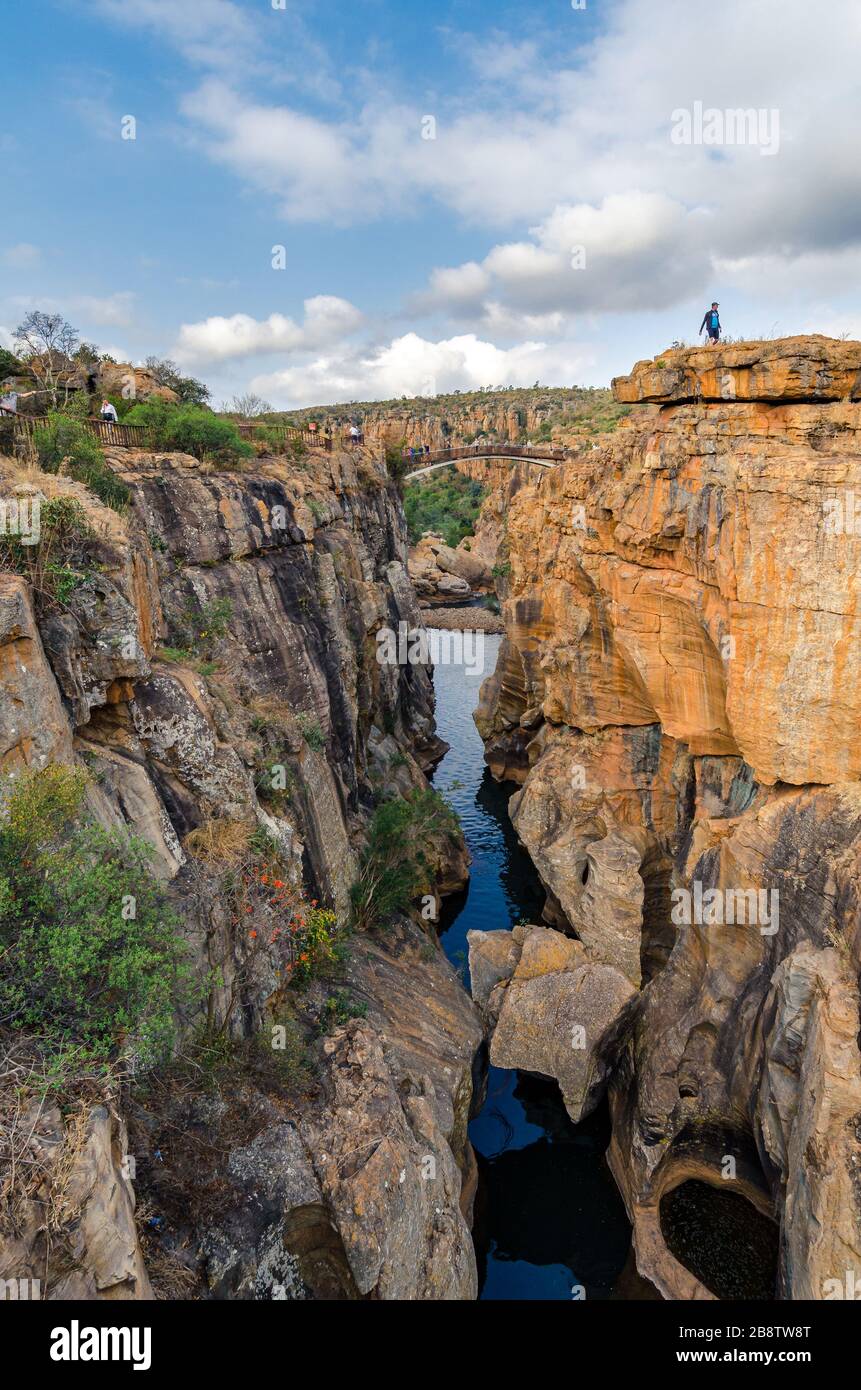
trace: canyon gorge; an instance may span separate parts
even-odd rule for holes
[[[47,1299],[475,1299],[481,1290],[472,1232],[482,1181],[468,1126],[484,1105],[488,1068],[550,1079],[575,1130],[608,1113],[608,1162],[632,1231],[631,1296],[705,1301],[733,1295],[708,1249],[678,1233],[680,1204],[719,1224],[711,1193],[743,1214],[777,1300],[820,1299],[861,1265],[861,1057],[859,1051],[861,749],[857,748],[861,531],[861,344],[814,336],[702,349],[671,349],[614,381],[611,430],[553,428],[568,457],[552,470],[522,462],[456,465],[488,488],[473,538],[456,548],[426,537],[410,554],[402,500],[384,449],[450,439],[432,412],[368,412],[364,446],[263,454],[230,469],[175,451],[107,447],[104,464],[129,492],[118,512],[65,472],[42,474],[19,458],[0,461],[3,495],[77,504],[86,520],[86,575],[60,603],[45,603],[30,572],[0,572],[0,767],[7,778],[58,766],[83,774],[87,812],[105,830],[135,833],[151,847],[154,876],[176,911],[198,994],[179,1022],[181,1037],[217,1036],[221,1070],[214,1085],[194,1071],[132,1069],[66,1104],[50,1091],[15,1102],[23,1044],[5,1039],[2,1119],[33,1179],[6,1185],[0,1234],[0,1280],[40,1280]],[[447,744],[438,736],[432,668],[379,660],[379,631],[422,626],[422,583],[460,600],[496,585],[504,633],[474,711],[487,765],[541,893],[530,918],[508,923],[478,914],[466,937],[469,975],[437,936],[441,910],[470,890],[470,852],[454,820],[435,822],[422,893],[383,926],[351,931],[340,970],[295,988],[231,906],[236,878],[261,872],[254,848],[262,834],[294,890],[349,923],[376,808],[430,795]],[[454,433],[512,438],[545,426],[552,402],[461,410]],[[304,1052],[293,1073],[273,1067],[268,1039],[281,1027]]]

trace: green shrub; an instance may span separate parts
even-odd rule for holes
[[[172,625],[183,645],[173,649],[185,656],[210,658],[214,642],[226,636],[233,613],[233,605],[229,598],[211,600],[202,604],[196,601],[185,609]]]
[[[278,750],[272,755],[259,748],[256,752],[254,767],[254,786],[259,800],[270,810],[279,815],[286,815],[293,807],[297,789],[296,776],[288,762],[289,752]]]
[[[209,399],[210,392],[206,385],[195,378],[183,376],[174,362],[169,359],[161,359],[151,356],[146,359],[145,366],[153,375],[157,383],[174,391],[182,404],[201,405]]]
[[[410,543],[415,545],[426,530],[442,535],[446,543],[454,549],[464,537],[472,535],[487,490],[482,484],[461,474],[454,469],[445,469],[406,486],[404,497],[404,510],[407,519]]]
[[[80,418],[66,411],[56,411],[49,415],[46,424],[34,432],[34,445],[40,466],[46,472],[57,473],[62,462],[66,459],[70,476],[82,483],[108,506],[119,511],[127,504],[130,496],[129,489],[109,468],[97,441]]]
[[[325,748],[326,742],[325,734],[319,721],[316,717],[306,712],[302,712],[297,715],[297,720],[301,732],[307,744],[315,751],[321,751]]]
[[[38,1035],[52,1056],[58,1076],[70,1067],[102,1065],[133,1056],[146,1067],[168,1054],[174,1040],[174,1008],[187,983],[183,944],[176,933],[176,921],[151,870],[152,848],[138,837],[100,827],[82,809],[87,777],[78,770],[53,764],[7,782],[0,834],[0,1008],[5,1026]]]
[[[173,450],[188,453],[201,460],[205,459],[224,464],[234,463],[254,455],[253,446],[241,439],[235,425],[195,405],[170,403],[159,398],[152,398],[148,401],[137,403],[125,418],[125,423],[145,426],[147,447],[157,450]]]
[[[258,446],[258,451],[267,452],[280,456],[285,456],[297,460],[302,458],[307,452],[307,445],[302,439],[287,435],[284,426],[271,424],[266,422],[261,423],[255,422],[254,444]]]
[[[0,347],[0,381],[10,376],[15,375],[22,371],[22,365],[20,361],[12,352],[5,348]]]
[[[399,487],[405,474],[415,467],[415,462],[404,458],[400,446],[390,445],[385,448],[385,455],[387,470]]]
[[[353,1018],[365,1018],[369,1009],[365,1002],[355,1000],[347,988],[339,988],[326,998],[322,1007],[320,1018],[320,1033],[329,1034]]]
[[[367,844],[361,859],[359,875],[351,890],[354,926],[360,930],[386,925],[397,912],[406,910],[420,892],[430,887],[433,870],[433,850],[441,838],[455,834],[458,829],[457,817],[446,801],[434,789],[429,788],[406,797],[383,802],[377,808],[369,825]]]
[[[121,393],[114,392],[109,394],[105,397],[109,402],[113,404],[117,411],[118,419],[123,422],[134,407],[136,403],[135,398],[123,396]]]
[[[95,540],[81,503],[70,497],[57,497],[40,503],[40,539],[38,545],[24,545],[19,537],[0,535],[0,570],[20,574],[32,585],[39,614],[66,605],[74,591],[92,575]]]

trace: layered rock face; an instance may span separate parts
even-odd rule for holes
[[[499,554],[511,571],[505,585],[506,640],[476,717],[493,772],[521,784],[511,803],[513,821],[548,889],[547,919],[578,937],[589,961],[620,971],[636,995],[618,1000],[615,1028],[604,1012],[590,1030],[595,1057],[612,1074],[613,1167],[634,1224],[638,1266],[667,1296],[713,1297],[708,1285],[669,1251],[662,1223],[661,1198],[690,1178],[739,1191],[780,1223],[780,1296],[824,1298],[848,1270],[861,1271],[861,1077],[857,980],[861,941],[858,858],[861,823],[861,755],[857,738],[861,535],[853,500],[861,493],[861,344],[806,337],[759,345],[672,351],[614,383],[618,400],[645,403],[602,447],[521,485],[509,500]]]
[[[367,439],[398,449],[405,445],[442,449],[452,445],[484,441],[521,442],[528,440],[565,444],[579,442],[613,426],[615,420],[626,413],[628,407],[614,402],[607,388],[553,387],[536,386],[529,388],[497,388],[420,397],[386,402],[355,402],[339,407],[323,406],[292,413],[291,418],[300,424],[312,420],[329,423],[337,436],[352,422],[361,422]]]
[[[65,476],[39,479],[47,495],[73,496],[84,505],[98,548],[91,571],[63,607],[36,612],[30,587],[15,574],[0,575],[0,765],[5,773],[52,762],[85,763],[91,774],[89,807],[106,826],[128,826],[154,846],[156,867],[181,914],[196,976],[209,983],[210,1025],[242,1042],[267,1028],[284,989],[265,961],[249,964],[249,946],[221,892],[218,863],[190,848],[196,837],[265,828],[307,892],[346,919],[366,820],[376,799],[427,786],[423,771],[444,750],[434,731],[432,682],[425,666],[379,662],[377,631],[422,623],[406,570],[406,526],[393,484],[370,450],[258,461],[242,473],[215,472],[189,457],[120,449],[106,458],[132,491],[128,516],[122,519]],[[475,1163],[465,1134],[481,1021],[435,941],[405,919],[385,940],[355,939],[344,984],[365,1015],[336,1027],[319,1047],[319,1080],[300,1103],[246,1076],[219,1099],[194,1094],[133,1103],[133,1136],[159,1287],[170,1296],[474,1298],[477,1273],[468,1225]],[[0,1278],[41,1278],[43,1297],[150,1297],[151,1286],[138,1240],[122,1115],[95,1117],[93,1134],[63,1161],[64,1123],[53,1112],[38,1119],[81,1193],[63,1225],[61,1263],[46,1262],[38,1211],[54,1202],[50,1164],[15,1242],[0,1233]],[[439,893],[464,886],[468,860],[461,840],[440,840],[434,877]],[[272,763],[281,770],[287,790],[279,799],[263,794]],[[194,1164],[180,1173],[178,1135],[194,1139]],[[215,1195],[203,1215],[191,1212],[197,1185]],[[306,998],[309,1010],[326,1004],[316,985]]]

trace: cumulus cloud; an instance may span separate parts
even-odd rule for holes
[[[182,325],[174,353],[178,360],[188,362],[213,362],[279,352],[294,352],[318,349],[339,341],[353,333],[362,325],[363,316],[354,305],[336,296],[318,295],[304,301],[305,316],[301,324],[287,316],[275,312],[262,321],[241,313],[229,317],[213,316],[201,322]]]
[[[415,179],[409,168],[417,141],[431,148],[434,142],[420,142],[421,115],[417,111],[388,104],[384,109],[366,108],[347,121],[327,120],[287,105],[246,99],[221,77],[211,77],[183,99],[182,110],[211,158],[235,172],[242,180],[276,199],[280,215],[291,221],[328,221],[347,225],[409,206],[415,195]]]
[[[387,398],[420,395],[498,385],[531,385],[536,381],[573,382],[593,358],[588,348],[569,342],[550,345],[540,341],[525,341],[505,350],[470,333],[434,342],[411,332],[373,350],[359,348],[320,356],[279,371],[254,377],[249,387],[284,409],[325,401]]]
[[[729,0],[717,8],[700,0],[667,0],[658,7],[620,0],[600,30],[584,44],[573,11],[549,56],[534,40],[477,45],[470,35],[450,40],[469,70],[486,77],[435,103],[436,139],[421,139],[423,108],[388,95],[384,84],[354,111],[308,111],[256,92],[250,97],[223,72],[187,95],[182,109],[211,157],[272,198],[284,218],[349,223],[395,213],[413,214],[422,199],[435,200],[466,220],[500,229],[522,224],[527,209],[534,227],[528,238],[497,239],[483,259],[436,270],[423,303],[446,309],[483,333],[498,315],[656,308],[706,290],[715,265],[757,249],[778,259],[861,243],[857,209],[861,194],[861,170],[850,141],[836,138],[856,100],[856,44],[861,35],[861,13],[855,0],[834,0],[814,12],[806,0],[783,0],[778,19],[772,6]],[[755,109],[777,114],[781,138],[777,155],[767,159],[752,145],[676,145],[671,138],[674,111],[692,109],[697,101],[722,110]],[[570,246],[585,245],[587,266],[578,276],[570,274]]]
[[[577,312],[656,309],[684,299],[701,284],[711,265],[703,241],[709,227],[707,214],[689,209],[661,194],[636,192],[607,196],[598,206],[583,204],[556,207],[547,219],[531,229],[530,239],[495,245],[480,264],[473,262],[433,271],[427,290],[411,302],[418,311],[443,311],[456,318],[477,319],[486,327],[525,326],[531,320],[538,331],[550,331],[554,318],[559,331],[562,315]]]
[[[733,287],[765,304],[764,285],[786,302],[786,331],[827,310],[839,293],[834,267],[849,273],[861,256],[861,169],[846,130],[846,113],[857,106],[857,52],[861,21],[857,0],[832,0],[816,9],[805,0],[750,4],[750,0],[665,0],[658,6],[619,0],[587,28],[574,10],[542,32],[537,20],[526,39],[447,33],[453,62],[449,86],[420,107],[405,81],[399,96],[396,71],[356,72],[348,96],[333,83],[312,106],[284,91],[302,66],[325,73],[329,59],[304,64],[302,46],[273,81],[260,34],[275,21],[227,0],[177,7],[173,0],[91,0],[109,17],[155,31],[204,71],[186,91],[179,108],[197,147],[288,220],[347,226],[364,220],[446,212],[482,230],[466,261],[420,272],[424,285],[405,305],[410,312],[445,316],[445,324],[424,337],[408,333],[376,349],[342,344],[360,324],[354,306],[325,296],[308,302],[302,324],[277,313],[262,321],[241,314],[182,325],[175,354],[186,360],[228,362],[261,353],[288,352],[292,359],[281,371],[255,378],[255,389],[282,402],[423,391],[431,379],[442,389],[518,379],[571,380],[584,363],[583,326],[602,314],[657,314]],[[722,110],[761,109],[780,121],[778,153],[766,159],[755,145],[674,144],[673,114],[699,103]],[[422,120],[433,113],[436,139],[422,139]],[[315,317],[307,306],[319,302],[343,306]]]
[[[783,0],[778,24],[766,5],[752,12],[749,0],[728,0],[719,8],[693,0],[667,0],[658,7],[620,0],[606,30],[585,47],[577,47],[576,27],[559,35],[557,52],[549,62],[530,44],[483,44],[485,69],[500,66],[505,81],[476,85],[474,100],[439,101],[436,140],[421,140],[421,109],[380,96],[357,112],[308,116],[280,103],[247,98],[224,83],[205,84],[184,106],[208,136],[211,152],[272,192],[278,191],[297,217],[343,213],[339,186],[329,179],[335,169],[351,186],[353,213],[357,218],[426,192],[469,217],[518,221],[527,207],[547,212],[557,203],[598,200],[605,194],[641,187],[700,204],[710,192],[740,205],[753,194],[786,185],[797,169],[842,168],[852,159],[849,143],[823,139],[823,130],[855,96],[854,38],[860,37],[861,21],[855,0],[832,0],[826,10],[813,14],[807,0]],[[778,109],[784,137],[779,159],[768,161],[743,146],[726,148],[718,171],[712,149],[671,145],[671,113],[698,100],[724,108]],[[703,11],[708,10],[708,63],[703,62]],[[307,157],[284,135],[309,142]],[[748,208],[766,226],[767,210]],[[535,100],[539,66],[542,101]]]

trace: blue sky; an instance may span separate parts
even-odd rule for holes
[[[58,308],[90,339],[123,358],[170,354],[211,385],[215,403],[252,388],[279,407],[498,384],[601,384],[677,339],[694,341],[705,303],[718,297],[726,331],[738,337],[813,331],[859,336],[860,175],[854,145],[860,17],[856,0],[830,0],[825,10],[801,0],[654,0],[538,1],[527,6],[456,0],[426,6],[385,0],[36,0],[18,5],[4,29],[4,205],[0,229],[0,341],[8,341],[27,307]],[[680,115],[700,105],[723,117],[707,136],[683,137]],[[734,129],[724,113],[742,109],[759,117]],[[136,139],[121,138],[125,116],[136,119]],[[284,270],[271,266],[275,246],[284,246]]]

